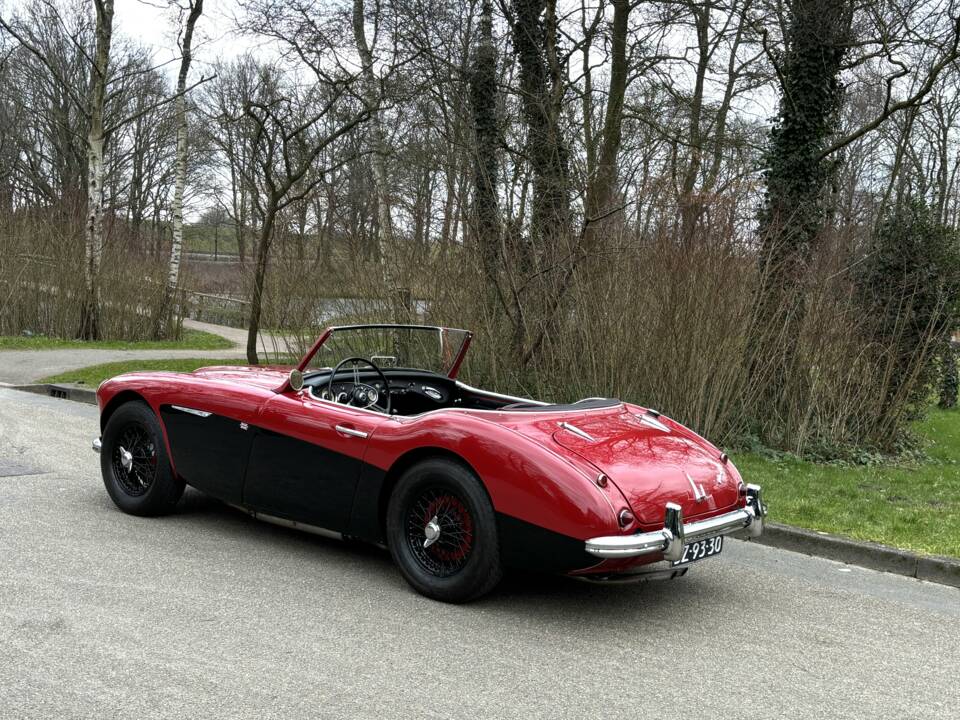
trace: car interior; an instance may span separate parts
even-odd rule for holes
[[[589,398],[567,405],[556,405],[535,400],[512,397],[468,386],[438,373],[423,370],[366,366],[335,370],[330,368],[310,372],[304,375],[304,389],[316,398],[394,415],[410,416],[444,408],[458,408],[482,410],[519,411],[536,411],[608,407],[618,404],[619,400],[604,398]]]

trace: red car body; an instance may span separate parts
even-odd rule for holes
[[[676,517],[673,532],[681,546],[693,528],[700,527],[697,537],[724,534],[743,528],[758,535],[765,511],[757,489],[746,487],[733,463],[717,448],[682,425],[641,406],[614,400],[594,400],[572,405],[532,405],[516,409],[447,406],[410,415],[390,415],[318,397],[313,387],[291,388],[289,367],[207,367],[191,373],[144,372],[122,375],[102,383],[97,394],[103,429],[115,409],[130,399],[147,403],[160,421],[173,470],[184,482],[254,515],[300,527],[384,544],[384,512],[393,485],[409,465],[431,455],[453,456],[470,467],[485,487],[496,513],[501,552],[506,565],[598,578],[612,578],[650,565],[672,575],[681,550],[669,539],[671,511]],[[449,389],[494,405],[525,401],[471,388],[455,380],[467,341],[449,371]],[[665,541],[639,552],[628,544],[638,537]],[[302,371],[330,333],[328,329],[299,365]]]

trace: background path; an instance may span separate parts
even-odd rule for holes
[[[118,361],[175,358],[242,358],[246,356],[246,330],[190,320],[184,320],[184,327],[209,332],[226,338],[235,344],[235,348],[218,350],[185,349],[171,350],[155,349],[147,350],[93,349],[77,348],[41,350],[14,350],[0,351],[0,383],[13,384],[27,384],[52,375],[87,366]],[[259,339],[259,352],[275,353],[274,341],[279,339],[268,333],[262,333]],[[277,346],[282,350],[285,346],[281,343]]]
[[[954,717],[960,704],[960,590],[730,539],[719,557],[704,562],[679,581],[605,587],[534,575],[512,577],[487,599],[460,607],[423,599],[406,586],[386,554],[260,523],[189,489],[175,515],[152,520],[119,513],[107,497],[90,443],[99,431],[95,407],[0,388],[0,700],[15,717],[182,718],[572,718],[799,719]]]

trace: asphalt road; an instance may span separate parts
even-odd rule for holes
[[[88,447],[98,428],[94,407],[0,389],[0,717],[101,718],[353,718],[899,718],[956,717],[960,703],[960,591],[736,541],[676,582],[600,587],[557,578],[512,577],[493,595],[469,606],[448,606],[421,598],[406,587],[385,554],[259,523],[190,491],[177,514],[153,521],[122,515],[103,491],[96,457]]]

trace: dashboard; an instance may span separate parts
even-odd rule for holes
[[[375,373],[361,372],[357,378],[362,385],[375,389],[378,397],[375,405],[371,409],[383,409],[385,404],[384,396],[389,390],[392,414],[410,415],[444,407],[457,402],[454,395],[455,385],[451,380],[429,373],[417,373],[413,371],[402,373],[389,370],[385,372],[389,385],[385,386],[383,380]],[[339,373],[330,386],[328,372],[305,379],[305,386],[312,396],[327,400],[346,404],[356,386],[352,374]]]

